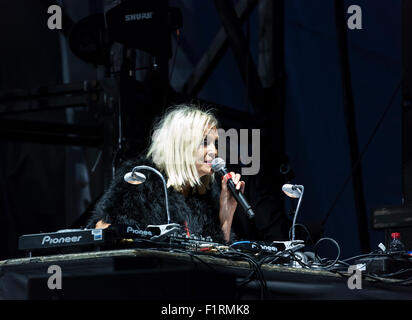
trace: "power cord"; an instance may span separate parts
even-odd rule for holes
[[[315,255],[316,253],[315,248],[323,241],[328,240],[335,244],[338,250],[338,252],[337,256],[334,261],[330,264],[326,266],[319,266],[319,268],[328,270],[329,269],[333,267],[338,261],[340,257],[341,253],[341,250],[339,245],[335,240],[331,238],[326,237],[318,240],[314,246]]]

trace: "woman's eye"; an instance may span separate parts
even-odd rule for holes
[[[203,142],[203,146],[207,147],[209,144],[210,143],[212,143],[212,141],[207,140],[209,139],[204,139]],[[218,140],[215,140],[214,143],[216,150],[218,147]]]

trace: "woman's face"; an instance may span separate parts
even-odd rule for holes
[[[212,127],[208,132],[198,149],[196,156],[196,166],[198,173],[199,177],[206,175],[213,175],[212,166],[212,160],[217,156],[218,134],[216,127]]]

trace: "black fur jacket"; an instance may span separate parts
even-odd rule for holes
[[[167,217],[163,184],[161,178],[154,172],[147,170],[142,171],[146,177],[146,182],[138,185],[132,185],[124,181],[124,175],[138,165],[146,165],[158,169],[150,160],[141,157],[134,161],[126,161],[117,169],[115,177],[108,189],[97,203],[87,224],[87,228],[94,228],[97,221],[102,220],[107,223],[136,225],[143,229],[148,225],[158,225],[167,223]],[[215,242],[224,243],[224,237],[220,227],[219,210],[220,184],[215,181],[204,195],[190,194],[186,197],[172,188],[168,188],[169,211],[172,223],[178,223],[183,227],[187,226],[189,233],[198,236],[210,236]]]

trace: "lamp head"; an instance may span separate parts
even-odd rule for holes
[[[282,190],[288,197],[293,198],[300,198],[302,194],[301,186],[289,184],[285,184],[282,186]]]
[[[128,172],[124,177],[124,181],[128,182],[126,183],[137,185],[145,182],[146,180],[146,176],[143,174],[139,172]]]

